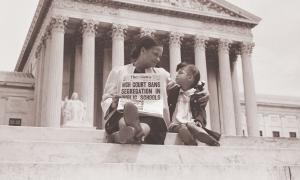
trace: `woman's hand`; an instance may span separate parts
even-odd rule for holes
[[[169,90],[175,87],[176,86],[178,86],[178,84],[176,84],[176,82],[172,80],[171,79],[170,77],[168,80],[169,81],[167,85],[167,90]]]
[[[122,96],[118,95],[114,95],[112,98],[112,102],[111,106],[113,109],[117,108],[119,100],[119,98]]]
[[[195,100],[197,100],[197,103],[201,106],[199,107],[204,107],[206,106],[209,99],[209,93],[207,91],[203,91],[199,92],[199,91],[195,93]]]

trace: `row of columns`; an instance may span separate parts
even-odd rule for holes
[[[60,127],[61,106],[62,94],[62,90],[64,43],[65,26],[68,19],[63,17],[57,17],[52,19],[49,32],[45,38],[45,44],[46,48],[45,57],[45,68],[43,79],[43,89],[47,92],[42,101],[41,119],[43,120],[42,126]],[[81,58],[76,59],[75,66],[75,71],[80,71],[80,73],[75,73],[75,90],[78,90],[82,100],[86,105],[87,109],[87,118],[92,128],[94,117],[94,89],[95,49],[95,44],[96,22],[87,20],[82,20],[82,50]],[[232,136],[240,135],[240,125],[241,118],[236,117],[237,109],[235,106],[240,104],[237,99],[238,93],[235,69],[232,77],[231,72],[229,54],[230,41],[226,40],[219,40],[218,47],[220,81],[221,91],[224,127],[224,134]],[[246,114],[247,119],[248,133],[251,136],[258,136],[258,123],[256,119],[256,106],[254,84],[251,62],[251,51],[253,47],[251,43],[243,43],[241,47],[242,53],[243,74],[245,90]],[[117,66],[124,65],[124,39],[126,32],[127,26],[112,24],[112,68]],[[195,64],[200,70],[201,74],[201,80],[207,81],[206,56],[205,51],[208,38],[200,36],[195,36],[194,40]],[[170,68],[170,73],[173,78],[176,73],[176,65],[181,62],[181,42],[183,34],[175,32],[170,34],[169,46]],[[141,35],[153,35],[154,31],[151,30],[141,29]],[[208,117],[208,125],[210,125],[209,116]],[[80,74],[80,77],[76,77],[76,74]],[[206,110],[209,112],[209,108]]]
[[[242,126],[242,117],[240,107],[240,103],[238,83],[236,60],[233,61],[233,67],[231,68],[229,53],[230,49],[231,41],[224,39],[220,39],[218,42],[218,56],[220,84],[221,107],[222,111],[221,113],[223,120],[224,135],[231,136],[239,135],[239,136],[243,135]],[[249,136],[259,136],[259,125],[256,116],[257,111],[256,102],[253,71],[252,72],[251,55],[253,43],[241,43],[241,50],[242,64],[243,70],[244,88],[246,108],[247,128]],[[201,36],[194,36],[194,42],[195,65],[199,68],[201,75],[201,80],[207,82],[207,70],[205,49],[208,38]],[[179,33],[170,33],[170,73],[174,78],[177,63],[180,63],[181,57],[180,46],[183,35]],[[212,122],[210,120],[210,113],[207,112],[208,128],[210,128]],[[210,112],[209,103],[206,110]]]

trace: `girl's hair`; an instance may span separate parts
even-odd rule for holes
[[[131,54],[131,58],[136,59],[139,57],[141,50],[143,47],[148,50],[149,49],[156,46],[163,46],[160,44],[155,40],[152,37],[148,36],[144,36],[140,38],[136,44],[136,45]]]
[[[199,70],[195,65],[187,63],[188,62],[182,62],[178,64],[176,68],[176,72],[177,71],[183,68],[186,68],[188,74],[192,75],[194,79],[192,86],[193,87],[197,87],[195,86],[199,83],[200,79],[200,72]]]

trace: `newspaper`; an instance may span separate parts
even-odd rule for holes
[[[160,75],[156,74],[142,73],[140,74],[131,74],[125,76],[122,82],[121,89],[119,93],[121,97],[119,100],[117,111],[123,111],[125,103],[130,102],[134,103],[137,107],[140,115],[148,115],[163,118],[163,100],[161,95],[162,89],[162,81]]]

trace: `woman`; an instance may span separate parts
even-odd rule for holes
[[[151,144],[163,144],[167,131],[167,127],[170,123],[166,92],[167,86],[172,84],[169,73],[162,68],[158,68],[156,67],[159,62],[163,52],[163,46],[159,44],[152,38],[148,36],[143,36],[138,42],[135,49],[132,54],[132,56],[134,63],[114,68],[109,75],[105,86],[101,104],[103,112],[105,113],[105,129],[108,134],[116,134],[115,142],[124,143],[132,143],[139,142],[144,138],[144,143]],[[138,113],[137,108],[134,104],[130,103],[125,104],[123,113],[121,113],[116,110],[118,103],[122,80],[127,75],[133,73],[154,73],[159,75],[163,82],[161,87],[165,90],[161,93],[163,101],[163,118],[148,116],[139,116]]]

